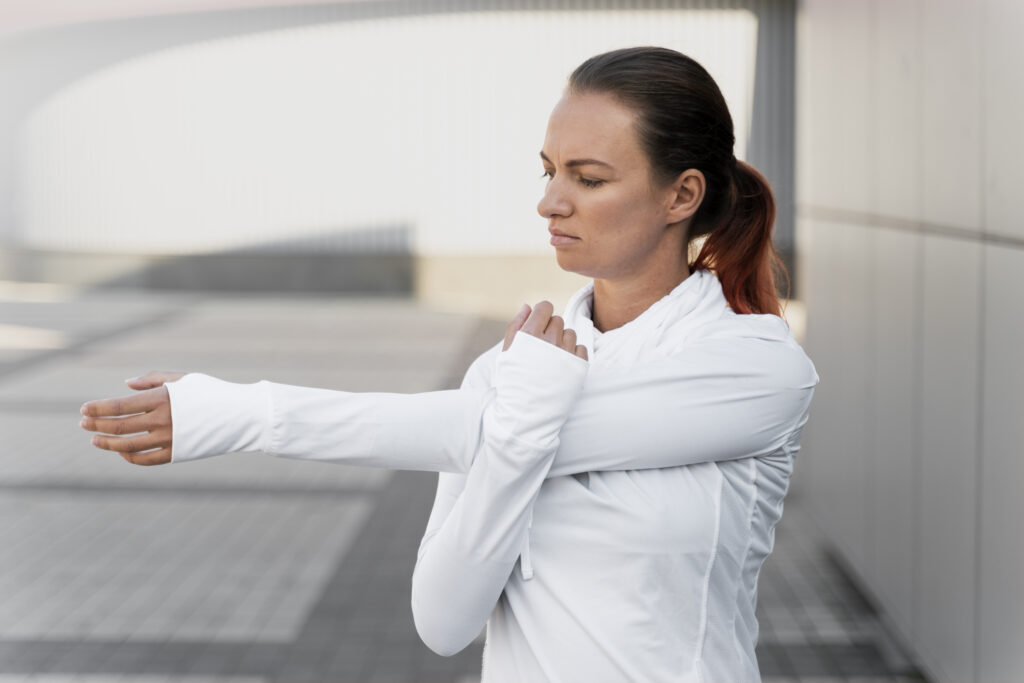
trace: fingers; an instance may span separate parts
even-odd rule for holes
[[[163,401],[167,400],[167,388],[160,386],[130,396],[96,400],[87,402],[80,408],[83,415],[96,417],[130,415],[145,412],[153,409]]]
[[[149,466],[171,463],[171,450],[168,446],[160,449],[141,452],[119,453],[125,460],[133,464],[143,466]]]
[[[92,436],[92,444],[98,448],[106,450],[116,451],[120,453],[132,453],[171,446],[170,430],[162,430],[124,437],[99,434]]]
[[[523,331],[538,337],[544,338],[544,333],[551,319],[554,310],[553,305],[548,301],[544,300],[537,303],[521,327]]]
[[[546,300],[539,302],[534,306],[533,310],[521,327],[522,331],[529,333],[553,344],[561,346],[564,329],[564,321],[562,317],[553,314],[554,310],[552,303]]]
[[[162,371],[152,371],[141,376],[124,380],[131,389],[142,390],[161,386],[165,383],[175,381],[183,377],[185,373]]]
[[[515,334],[523,325],[531,311],[530,307],[525,303],[518,313],[508,325],[504,340],[503,351],[508,349]]]
[[[561,316],[553,315],[554,309],[552,303],[545,300],[537,303],[531,311],[529,306],[524,306],[507,328],[503,346],[503,350],[507,350],[511,344],[516,332],[520,330],[542,339],[583,359],[588,360],[587,349],[577,343],[577,337],[575,331],[564,327],[564,320]]]
[[[105,418],[87,416],[82,418],[80,425],[83,429],[114,435],[123,435],[151,431],[159,427],[167,421],[159,415],[155,415],[158,409],[151,412],[127,417]]]
[[[106,432],[92,436],[92,443],[95,447],[116,452],[129,462],[140,465],[164,464],[171,462],[172,433],[168,389],[161,385],[130,396],[88,402],[82,406],[83,417],[80,424],[85,430]],[[173,381],[165,377],[176,373],[158,373],[164,377],[145,377],[136,379]]]
[[[543,333],[542,338],[551,343],[557,346],[561,346],[564,333],[564,319],[557,315],[550,318],[548,324]]]
[[[557,345],[570,353],[574,353],[577,345],[577,339],[575,331],[570,328],[564,330]]]

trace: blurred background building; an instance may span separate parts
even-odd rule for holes
[[[1017,0],[756,0],[487,2],[474,0],[329,2],[274,0],[54,0],[0,4],[0,280],[181,290],[296,291],[408,294],[426,305],[507,319],[522,302],[548,298],[560,305],[584,280],[557,269],[536,207],[543,185],[538,157],[547,117],[571,70],[586,57],[616,47],[650,43],[678,49],[705,64],[724,92],[734,118],[737,155],[763,170],[780,204],[775,241],[794,275],[794,312],[807,307],[806,347],[822,376],[791,496],[808,507],[839,556],[930,676],[942,681],[1024,681],[1024,535],[1020,530],[1024,454],[1024,90],[1022,86],[1024,5]]]
[[[576,2],[389,1],[314,3],[220,0],[193,2],[99,0],[91,3],[53,2],[0,9],[0,28],[20,29],[0,42],[0,188],[0,278],[168,286],[411,292],[425,302],[514,313],[523,301],[572,293],[584,280],[558,270],[547,242],[546,222],[534,210],[543,188],[539,154],[548,115],[572,69],[587,57],[614,47],[654,43],[687,52],[710,69],[727,98],[736,123],[737,155],[760,167],[775,184],[781,203],[777,242],[788,258],[793,248],[793,4],[789,2],[611,2],[583,12]]]

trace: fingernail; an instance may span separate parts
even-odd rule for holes
[[[139,379],[139,377],[138,376],[127,379],[124,379],[125,383],[130,383]]]
[[[81,414],[86,415],[87,415],[86,405],[83,405],[80,410]]]
[[[93,436],[91,440],[92,445],[97,445],[99,438],[98,436]]]
[[[529,305],[524,303],[518,314],[520,317],[524,315],[529,311]]]
[[[80,426],[83,427],[85,427],[87,422],[85,418],[82,418],[80,422]]]

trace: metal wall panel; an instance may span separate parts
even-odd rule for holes
[[[872,252],[869,257],[873,264],[873,290],[869,305],[872,319],[870,332],[873,361],[869,381],[872,387],[868,419],[872,442],[867,451],[872,470],[868,485],[872,525],[873,558],[864,568],[865,574],[886,608],[890,610],[906,633],[912,629],[916,570],[915,539],[918,529],[917,511],[919,503],[918,473],[921,467],[919,410],[921,381],[920,357],[921,263],[922,236],[894,230],[875,230]]]
[[[1014,521],[1022,516],[1018,493],[1024,459],[1022,373],[1024,313],[1020,183],[1024,166],[1024,133],[1017,124],[1024,102],[1018,83],[1024,60],[1019,35],[1022,6],[1003,0],[968,3],[911,0],[852,3],[806,0],[798,11],[798,44],[804,47],[798,69],[798,179],[799,244],[806,245],[807,348],[822,377],[803,458],[813,466],[798,490],[811,501],[820,523],[890,623],[936,681],[1018,680],[1024,670],[1021,609],[1024,539]],[[872,435],[862,458],[870,476],[861,496],[840,491],[852,478],[845,419],[863,420],[865,396],[869,406],[863,427]],[[859,303],[849,284],[862,254],[842,246],[866,229],[870,233],[872,286]],[[864,351],[844,340],[866,304],[871,311],[868,390],[846,368],[863,368]],[[848,141],[850,112],[866,117],[865,128]],[[864,177],[852,186],[844,185],[851,168],[864,170]],[[864,147],[866,166],[861,152],[848,159],[843,150],[858,144]],[[868,91],[863,87],[857,62],[867,65]],[[824,390],[830,381],[851,384],[841,389]]]
[[[974,672],[977,471],[978,461],[977,447],[979,383],[978,350],[980,266],[980,244],[937,236],[925,237],[923,266],[921,451],[920,484],[920,556],[915,599],[920,647],[927,657],[938,664],[940,673],[949,680],[969,680]]]
[[[1024,681],[1024,658],[1021,654],[1021,645],[1024,641],[1024,547],[1020,522],[1024,517],[1024,503],[1020,492],[1024,474],[1024,361],[1024,250],[991,245],[985,247],[983,391],[982,400],[982,449],[980,455],[978,583],[978,681]]]

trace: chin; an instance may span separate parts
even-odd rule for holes
[[[556,248],[555,251],[556,262],[561,269],[565,271],[581,274],[578,270],[579,264],[579,259],[574,257],[575,256],[566,253],[562,250]]]
[[[560,268],[565,271],[574,273],[585,277],[592,278],[598,277],[598,273],[599,269],[595,268],[594,264],[583,258],[578,254],[569,253],[569,250],[556,249],[556,260]]]

